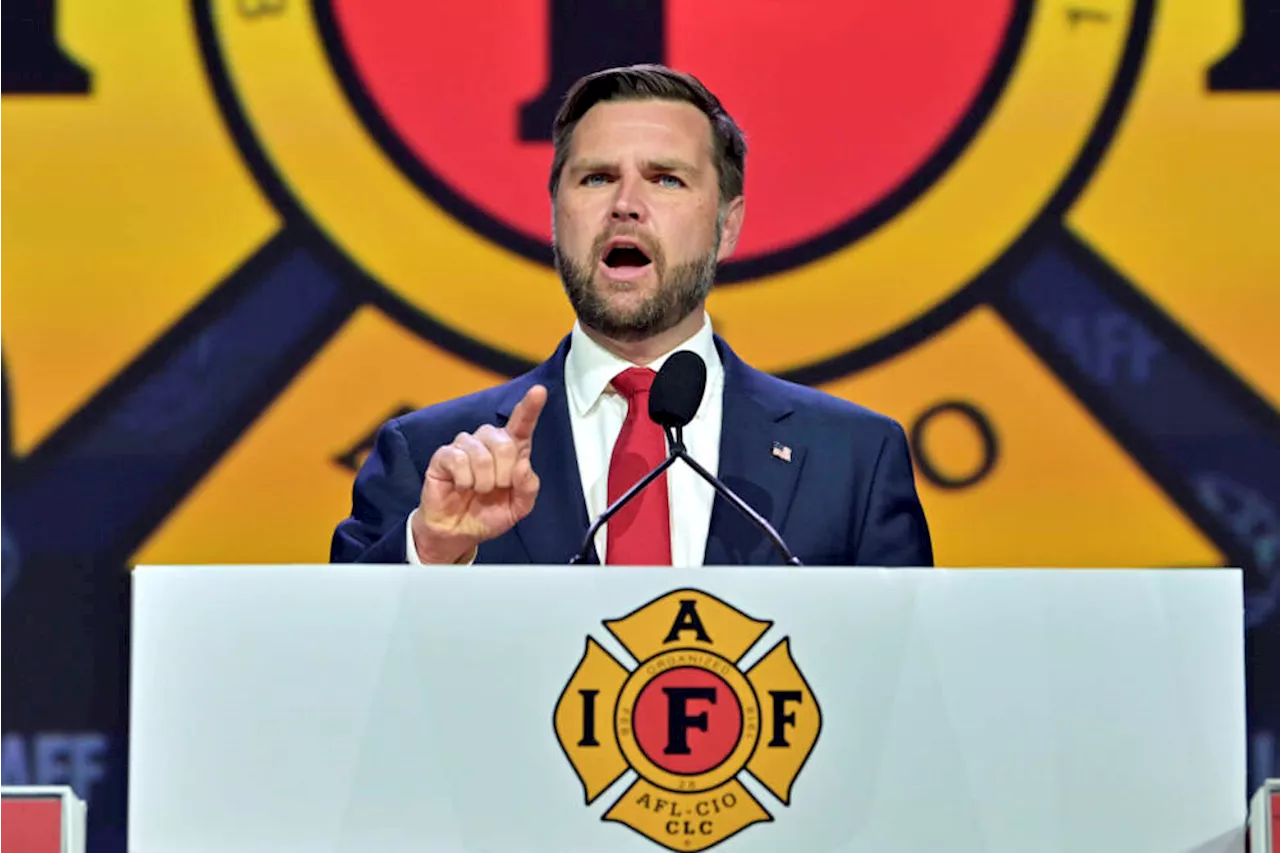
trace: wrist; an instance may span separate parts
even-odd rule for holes
[[[457,541],[450,538],[433,535],[423,520],[419,508],[414,511],[410,521],[410,527],[414,549],[420,562],[429,565],[463,564],[474,560],[477,548],[475,544]]]

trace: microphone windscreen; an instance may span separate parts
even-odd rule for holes
[[[650,393],[649,412],[651,419],[660,425],[674,429],[686,426],[693,418],[700,404],[706,384],[706,365],[700,356],[690,351],[682,350],[671,355],[655,377]]]

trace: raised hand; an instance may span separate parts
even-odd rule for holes
[[[534,385],[514,409],[504,429],[486,424],[473,433],[461,433],[449,444],[436,449],[427,467],[418,510],[411,525],[417,554],[424,563],[443,564],[461,562],[472,557],[479,544],[507,532],[533,509],[541,483],[530,462],[534,429],[548,397],[544,386]]]

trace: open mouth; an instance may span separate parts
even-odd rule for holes
[[[607,275],[612,278],[621,279],[632,278],[638,276],[651,265],[651,259],[643,249],[635,243],[624,241],[617,241],[607,247],[602,258],[602,264]]]
[[[629,246],[617,246],[610,250],[606,255],[604,259],[605,264],[611,268],[628,267],[641,267],[651,263],[648,257],[639,247]]]

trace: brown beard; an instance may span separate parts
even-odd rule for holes
[[[584,265],[561,254],[558,247],[553,245],[555,264],[572,307],[581,323],[607,337],[620,342],[631,342],[648,339],[673,327],[700,307],[709,294],[715,279],[720,230],[717,226],[715,245],[701,257],[672,267],[669,272],[661,248],[644,240],[641,245],[653,264],[658,283],[654,292],[636,307],[625,311],[616,310],[596,286],[595,275],[608,239],[627,233],[616,231],[599,235],[594,242],[588,264]]]

